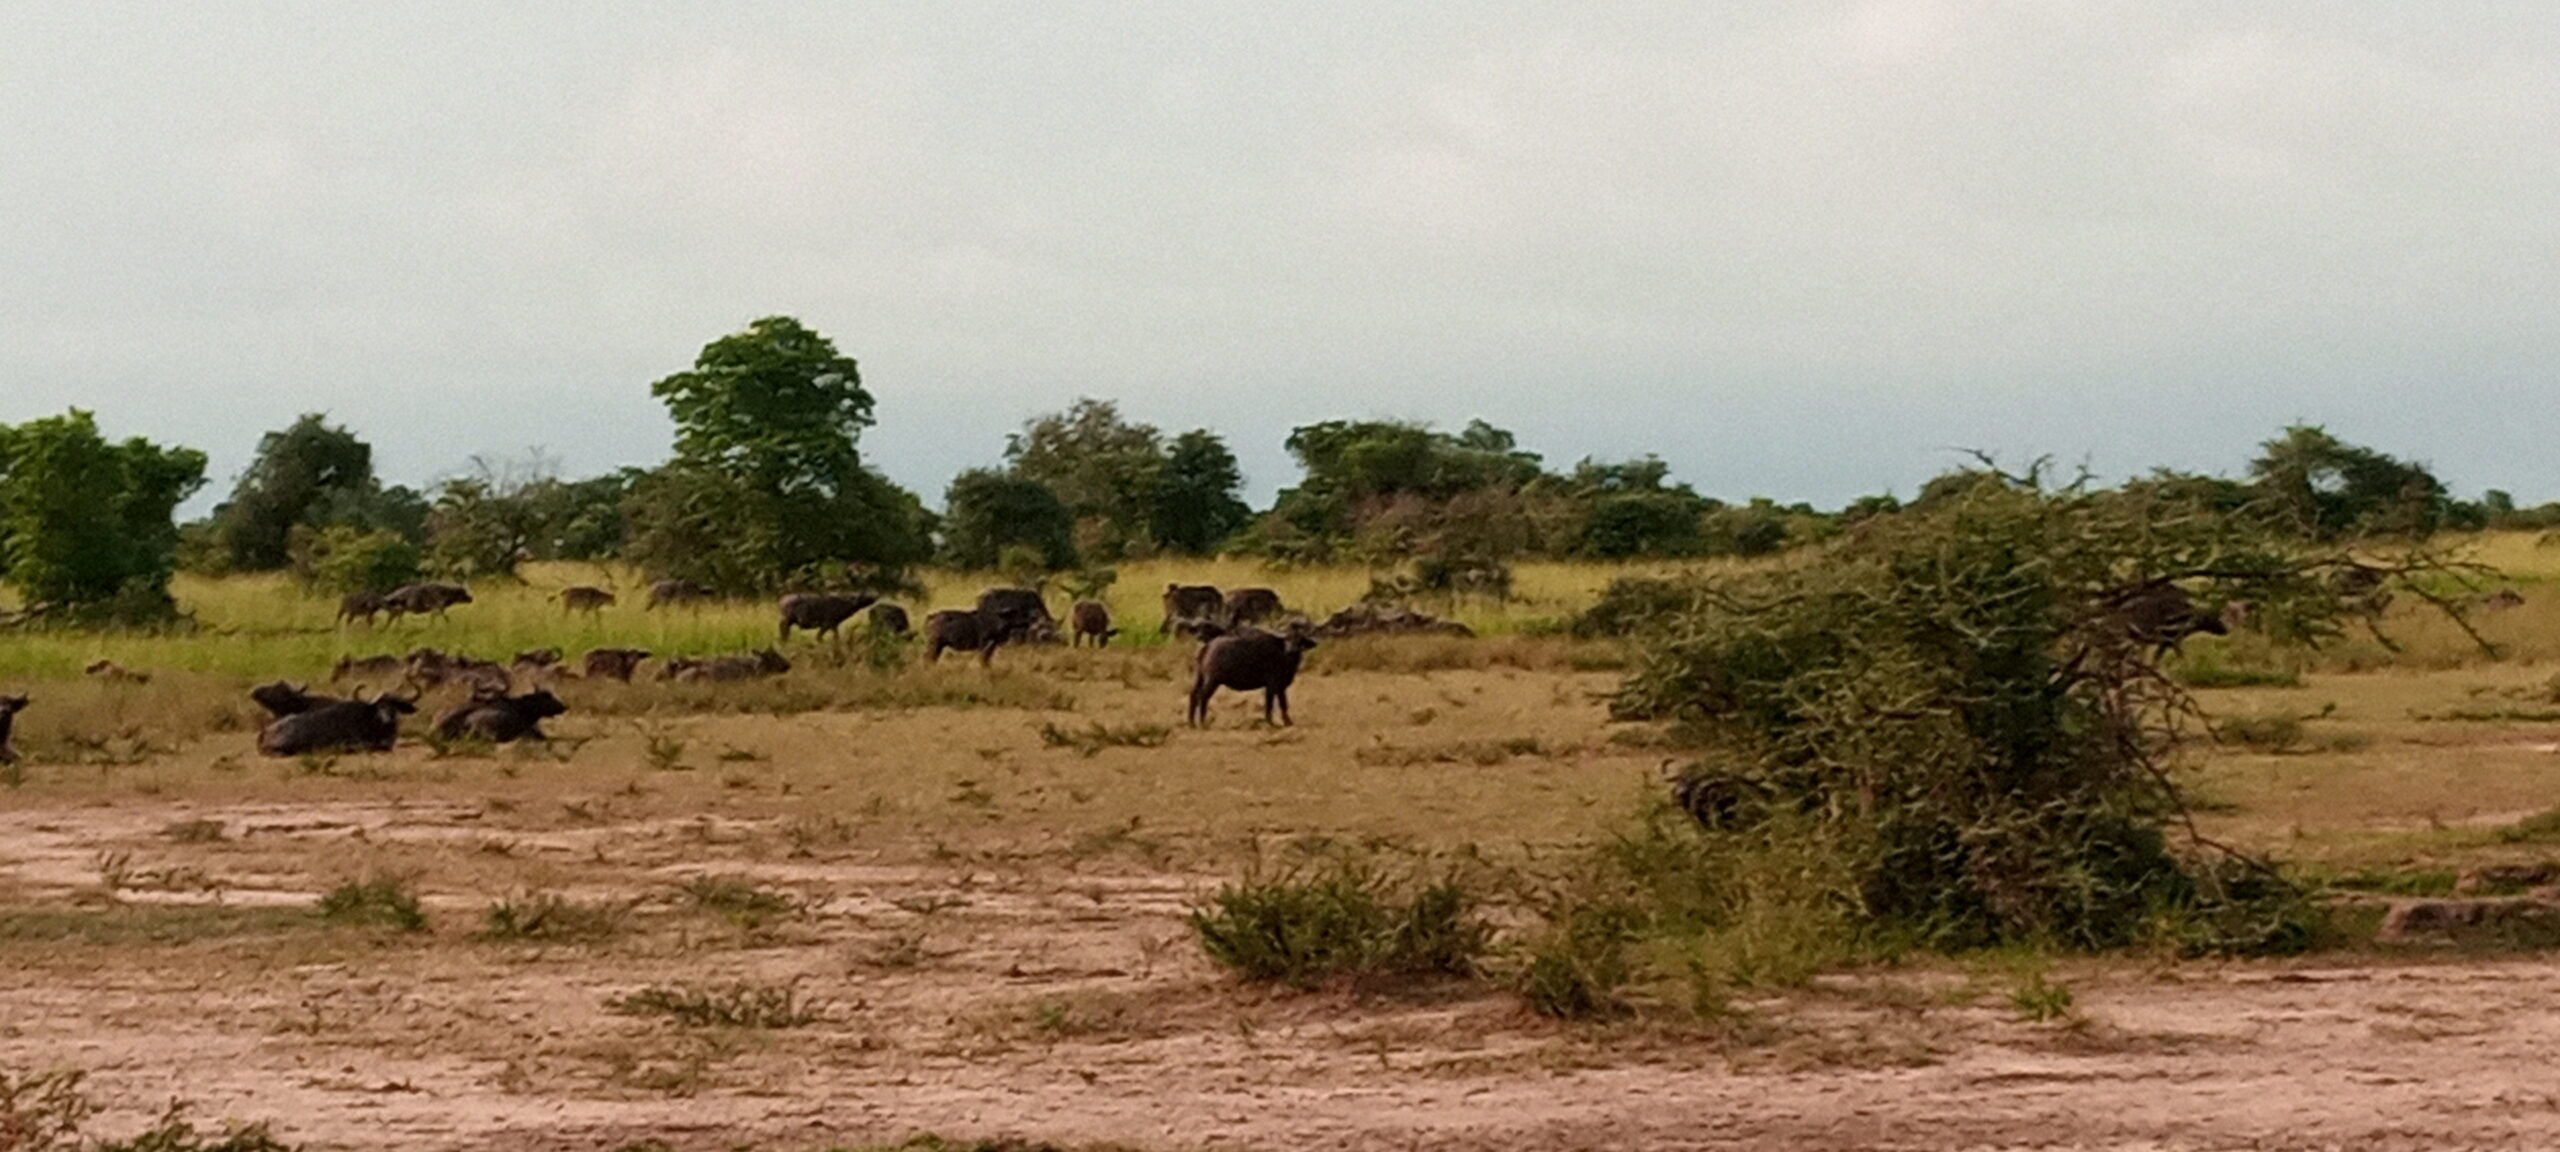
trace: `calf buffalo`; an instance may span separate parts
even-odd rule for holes
[[[610,591],[590,586],[573,586],[560,591],[559,596],[566,613],[584,612],[593,615],[616,603],[617,597]]]
[[[280,680],[253,687],[248,694],[252,700],[276,718],[300,714],[325,706],[342,702],[341,698],[310,693],[303,687]]]
[[[353,700],[339,701],[272,721],[259,732],[258,747],[262,754],[278,757],[337,751],[388,751],[396,742],[400,716],[416,712],[413,701],[392,695],[368,701],[359,697]]]
[[[1221,621],[1224,617],[1224,596],[1216,586],[1168,583],[1162,599],[1163,613],[1160,634],[1171,635],[1177,633],[1185,621]]]
[[[840,635],[839,628],[844,621],[876,601],[877,597],[865,594],[798,593],[784,596],[779,603],[780,618],[778,643],[787,642],[794,627],[811,630],[821,639]]]
[[[646,650],[634,648],[597,648],[589,651],[583,656],[583,676],[592,679],[612,679],[629,682],[640,664],[652,654]]]
[[[652,610],[665,606],[696,603],[708,597],[708,591],[702,585],[683,579],[663,579],[650,584],[644,608]]]
[[[982,665],[991,663],[994,652],[1007,639],[1007,631],[1002,623],[977,610],[950,609],[933,612],[926,617],[923,630],[926,641],[928,663],[935,662],[945,650],[974,651],[980,655]]]
[[[15,716],[29,706],[29,698],[23,694],[11,696],[0,696],[0,764],[14,764],[17,757],[11,742],[11,733]]]
[[[1085,639],[1091,638],[1096,647],[1105,646],[1118,629],[1113,627],[1110,614],[1106,606],[1096,601],[1087,600],[1074,603],[1069,614],[1073,630],[1072,643],[1080,646]]]
[[[385,595],[385,606],[395,617],[402,614],[442,616],[453,606],[472,602],[472,595],[465,586],[447,583],[426,582],[402,586]]]
[[[873,605],[869,611],[869,625],[872,631],[898,636],[905,636],[912,630],[909,615],[901,606],[885,602]]]
[[[548,690],[537,690],[523,695],[476,698],[446,710],[435,722],[435,731],[440,738],[450,740],[470,738],[497,743],[506,743],[528,738],[546,739],[539,726],[542,720],[565,713],[567,706]]]
[[[1228,632],[1206,642],[1195,657],[1195,675],[1189,698],[1188,723],[1205,727],[1209,718],[1209,703],[1220,687],[1242,691],[1261,690],[1264,694],[1264,720],[1269,724],[1276,705],[1280,724],[1291,724],[1287,693],[1299,669],[1305,652],[1317,644],[1304,626],[1294,626],[1279,634],[1249,628]]]
[[[1277,593],[1267,588],[1240,588],[1227,593],[1224,602],[1223,623],[1230,627],[1253,624],[1278,618],[1285,611]]]

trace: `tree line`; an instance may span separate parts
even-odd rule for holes
[[[377,590],[425,576],[502,579],[534,560],[618,560],[734,595],[815,586],[907,588],[918,565],[1053,573],[1157,555],[1246,554],[1285,564],[1361,563],[1402,591],[1503,593],[1511,562],[1529,558],[1656,559],[1768,555],[1964,491],[1984,473],[1963,468],[1928,483],[1908,502],[1878,494],[1829,510],[1759,498],[1736,504],[1699,494],[1653,456],[1551,469],[1510,432],[1477,420],[1454,432],[1402,421],[1330,421],[1294,428],[1285,443],[1302,476],[1260,512],[1246,505],[1236,456],[1207,428],[1168,434],[1093,398],[1029,421],[1006,441],[1000,463],[955,476],[937,511],[866,464],[859,448],[875,406],[853,359],[800,321],[777,315],[706,344],[691,366],[650,385],[677,429],[672,457],[660,465],[571,480],[546,461],[486,461],[426,492],[381,482],[365,441],[314,413],[266,436],[231,492],[205,519],[178,526],[173,512],[206,483],[204,453],[132,439],[110,443],[85,410],[0,428],[0,576],[37,615],[79,622],[146,622],[172,615],[171,573],[288,572],[317,591]],[[2142,483],[2312,539],[2424,535],[2447,528],[2560,526],[2560,502],[2522,509],[2503,491],[2457,501],[2427,467],[2342,441],[2316,426],[2294,426],[2264,445],[2243,479],[2160,472]]]

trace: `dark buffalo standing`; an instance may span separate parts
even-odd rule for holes
[[[1163,613],[1160,634],[1174,635],[1185,621],[1222,621],[1225,614],[1225,597],[1216,586],[1168,583],[1162,599]]]
[[[1209,705],[1216,691],[1222,687],[1241,691],[1260,690],[1264,693],[1264,720],[1269,723],[1276,705],[1280,724],[1292,724],[1286,694],[1299,669],[1305,652],[1317,645],[1308,628],[1293,627],[1280,634],[1249,628],[1224,633],[1204,644],[1195,657],[1195,676],[1189,698],[1188,723],[1206,727],[1209,717]]]
[[[567,706],[546,688],[522,695],[476,698],[446,710],[436,721],[435,730],[440,738],[450,740],[470,738],[497,743],[507,743],[522,739],[547,739],[539,727],[542,720],[565,713]]]
[[[977,610],[949,609],[933,612],[926,617],[923,630],[927,645],[927,662],[936,662],[945,650],[974,651],[979,654],[982,665],[990,664],[995,651],[1006,639],[1006,630],[1000,622]]]
[[[766,647],[750,654],[717,656],[705,658],[677,657],[666,660],[660,677],[681,681],[706,681],[723,682],[747,680],[782,674],[791,670],[791,663],[774,650]]]
[[[905,636],[912,630],[909,614],[899,605],[884,602],[873,605],[869,611],[869,626],[872,631],[898,636]]]
[[[640,664],[651,656],[650,651],[634,648],[597,648],[589,651],[583,656],[583,676],[592,679],[612,679],[629,682]]]
[[[1113,627],[1110,614],[1106,606],[1096,601],[1078,601],[1071,607],[1070,616],[1073,632],[1071,643],[1080,646],[1089,636],[1096,647],[1105,646],[1118,629]]]
[[[666,579],[651,583],[644,609],[652,610],[665,606],[696,603],[708,597],[708,590],[701,585],[691,581],[679,579]]]
[[[0,764],[14,764],[18,757],[11,743],[11,733],[15,716],[27,708],[30,702],[25,694],[10,696],[0,696]]]
[[[839,636],[840,624],[876,601],[877,597],[866,594],[796,593],[782,597],[779,603],[780,617],[778,643],[787,642],[794,627],[810,629],[821,639]]]
[[[1002,639],[1007,642],[1016,642],[1035,637],[1039,624],[1049,624],[1054,639],[1055,618],[1050,614],[1041,595],[1034,589],[1015,587],[1001,587],[984,590],[978,599],[977,610],[983,619],[994,622],[1004,633]]]
[[[252,700],[276,718],[300,714],[325,706],[343,702],[340,698],[310,693],[305,687],[279,681],[254,686],[248,694]]]
[[[2132,643],[2152,648],[2157,656],[2179,646],[2188,636],[2198,633],[2225,635],[2230,630],[2219,614],[2200,611],[2189,594],[2174,584],[2154,582],[2121,594],[2112,612],[2112,621]]]
[[[565,613],[583,612],[593,615],[616,603],[617,597],[610,591],[590,586],[573,586],[562,590],[559,594]]]
[[[1279,618],[1285,610],[1277,593],[1267,588],[1239,588],[1226,594],[1223,609],[1223,621],[1229,628],[1258,623]]]
[[[368,701],[360,697],[352,700],[334,702],[306,712],[278,718],[262,729],[257,740],[260,753],[270,756],[287,756],[336,751],[388,751],[396,742],[400,716],[416,712],[412,700],[391,695]]]
[[[396,617],[403,614],[444,616],[449,607],[472,602],[472,596],[466,586],[448,583],[426,582],[402,586],[385,595],[385,607]]]
[[[338,624],[350,624],[361,618],[368,626],[376,623],[378,617],[390,608],[383,593],[371,591],[350,592],[342,596],[337,616]]]

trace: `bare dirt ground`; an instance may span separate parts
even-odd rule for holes
[[[1288,830],[1399,837],[1442,826],[1530,850],[1590,832],[1656,761],[1609,738],[1590,696],[1605,678],[1489,668],[1417,676],[1343,672],[1301,688],[1297,730],[1245,728],[1231,705],[1211,733],[1176,732],[1160,747],[1057,747],[1039,728],[1161,717],[1166,692],[1149,677],[1083,684],[1078,710],[1052,716],[988,709],[563,724],[590,741],[567,757],[435,758],[422,749],[315,766],[242,761],[238,733],[141,765],[48,768],[0,803],[0,1069],[80,1068],[126,1127],[183,1098],[202,1116],[262,1120],[310,1148],[609,1149],[654,1139],[678,1149],[823,1149],[930,1132],[1148,1148],[2393,1149],[2560,1148],[2560,965],[2539,959],[2066,966],[2077,1015],[2033,1024],[1958,965],[1828,980],[1707,1027],[1554,1025],[1491,991],[1273,993],[1241,988],[1202,960],[1182,917],[1234,867],[1240,839]],[[730,982],[794,989],[819,1015],[789,1029],[700,1029],[613,1011],[608,1001],[646,986]],[[484,939],[477,933],[490,902],[535,888],[623,910],[618,933],[585,943]],[[412,876],[434,926],[423,935],[328,926],[308,909],[335,882],[377,869]],[[701,875],[740,877],[795,900],[796,911],[747,921],[686,906],[679,885]]]

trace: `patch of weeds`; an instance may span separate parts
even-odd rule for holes
[[[2219,738],[2259,752],[2280,754],[2298,750],[2302,744],[2304,732],[2302,721],[2297,717],[2289,715],[2231,717],[2219,723],[2215,731]]]
[[[2497,837],[2501,842],[2513,844],[2550,842],[2560,840],[2560,806],[2528,816],[2497,831]]]
[[[840,846],[851,842],[854,832],[853,827],[841,818],[833,815],[796,817],[783,826],[783,837],[789,845],[789,855],[795,858],[806,858],[814,856],[817,848]]]
[[[483,939],[567,942],[608,939],[622,931],[629,906],[607,902],[579,902],[550,890],[530,889],[511,893],[492,903],[484,915]]]
[[[956,780],[949,802],[959,806],[981,809],[991,808],[995,801],[994,795],[973,779]]]
[[[2263,687],[2299,688],[2301,681],[2300,672],[2288,669],[2240,667],[2208,662],[2197,662],[2178,669],[2177,679],[2186,686],[2195,689],[2221,689]]]
[[[921,965],[931,957],[927,949],[928,933],[919,928],[890,934],[865,951],[862,960],[870,966],[890,970],[912,969]]]
[[[693,909],[721,917],[746,930],[760,929],[775,921],[800,915],[803,904],[792,895],[762,887],[746,877],[700,874],[689,879],[677,888],[681,898]]]
[[[68,1070],[45,1073],[12,1073],[0,1068],[0,1149],[24,1149],[34,1152],[74,1148],[81,1129],[96,1107],[81,1089],[84,1073]]]
[[[183,946],[211,939],[278,934],[311,928],[317,923],[310,908],[274,907],[242,907],[213,904],[118,904],[98,909],[56,907],[0,908],[0,944],[77,942],[86,945],[106,947],[149,945]]]
[[[714,758],[720,763],[761,763],[770,762],[771,758],[770,754],[759,750],[724,744]]]
[[[2446,869],[2406,868],[2364,868],[2326,878],[2326,886],[2334,889],[2383,895],[2437,897],[2452,895],[2460,876],[2455,870]]]
[[[1544,757],[1553,754],[1542,741],[1534,735],[1495,740],[1459,741],[1441,745],[1409,747],[1374,745],[1356,750],[1354,761],[1367,766],[1408,766],[1427,763],[1456,763],[1490,767],[1518,757]]]
[[[1472,881],[1454,867],[1429,876],[1415,868],[1393,869],[1364,853],[1325,851],[1268,873],[1257,863],[1241,880],[1223,886],[1189,915],[1189,923],[1209,959],[1249,980],[1312,988],[1335,978],[1422,977],[1472,977],[1491,943],[1491,926],[1478,915],[1479,896]]]
[[[265,1123],[241,1125],[227,1122],[218,1134],[200,1131],[186,1118],[184,1105],[173,1103],[153,1126],[127,1140],[98,1141],[91,1146],[92,1152],[297,1152],[298,1146],[279,1140]]]
[[[789,1029],[822,1019],[822,1006],[801,996],[795,984],[761,984],[741,982],[708,986],[654,985],[606,1001],[609,1010],[622,1014],[665,1017],[684,1027],[753,1029]]]
[[[160,830],[160,836],[181,843],[202,843],[217,842],[226,838],[226,827],[223,822],[208,817],[171,823]]]
[[[412,885],[406,878],[387,874],[378,874],[365,879],[345,881],[322,896],[318,904],[319,913],[324,920],[334,923],[413,933],[427,931],[428,921]]]
[[[2460,708],[2431,713],[2418,713],[2414,719],[2425,722],[2547,723],[2560,720],[2560,709],[2544,708],[2494,707],[2490,708]]]
[[[1097,721],[1080,730],[1064,728],[1053,722],[1044,722],[1040,727],[1039,734],[1045,746],[1071,748],[1089,758],[1107,747],[1153,748],[1162,746],[1170,740],[1172,728],[1160,724],[1138,723],[1111,725]]]
[[[2042,1023],[2072,1018],[2074,1014],[2074,995],[2068,987],[2050,978],[2050,962],[2042,954],[2028,953],[2010,964],[2010,984],[2007,995],[2008,1002],[2021,1019],[2031,1022]]]
[[[652,728],[644,728],[644,762],[653,770],[665,772],[691,771],[691,766],[683,763],[683,757],[688,748],[687,742],[665,731]]]

